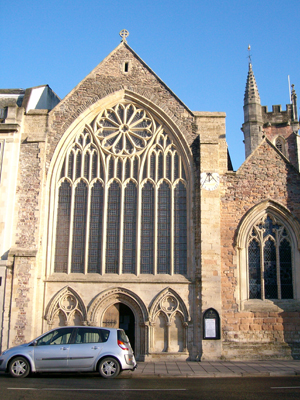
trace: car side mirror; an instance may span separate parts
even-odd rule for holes
[[[34,340],[32,343],[33,346],[37,346],[37,340]]]

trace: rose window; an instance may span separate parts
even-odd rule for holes
[[[100,113],[96,119],[94,125],[94,131],[102,146],[102,148],[111,153],[120,156],[126,156],[138,153],[143,151],[154,134],[156,129],[156,124],[151,115],[144,110],[136,107],[132,104],[117,104],[117,105]]]

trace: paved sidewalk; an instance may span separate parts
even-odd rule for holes
[[[149,362],[138,362],[138,368],[133,372],[123,372],[121,376],[126,376],[134,378],[150,378],[154,377],[169,378],[177,378],[181,377],[190,378],[194,377],[198,378],[213,377],[248,377],[271,376],[289,376],[300,375],[300,360],[271,360],[267,361],[224,361],[210,362],[206,361],[198,362],[187,361]]]

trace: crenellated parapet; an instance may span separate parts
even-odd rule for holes
[[[264,127],[266,127],[272,125],[280,125],[282,124],[284,126],[291,125],[292,122],[294,122],[293,112],[293,108],[292,104],[287,104],[286,106],[286,110],[282,110],[282,106],[280,105],[273,105],[272,107],[272,111],[269,111],[267,106],[262,106],[262,116]]]

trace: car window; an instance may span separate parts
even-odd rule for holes
[[[109,335],[109,331],[104,329],[90,328],[78,328],[77,335],[76,333],[75,343],[95,343],[106,342],[108,339]]]
[[[37,340],[37,346],[48,345],[55,345],[68,344],[70,340],[73,330],[73,328],[62,328],[64,329],[60,329],[54,330],[48,333],[41,338]]]
[[[125,343],[129,343],[129,340],[127,336],[124,331],[125,330],[118,330],[118,340],[119,340]]]

